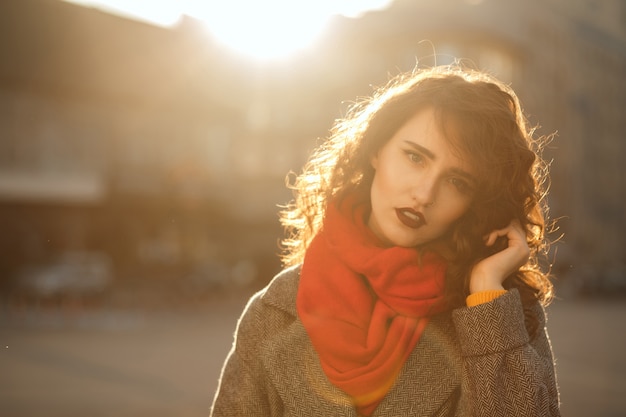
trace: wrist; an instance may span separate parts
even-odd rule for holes
[[[472,272],[470,279],[469,291],[471,295],[479,292],[492,291],[501,291],[505,290],[502,284],[502,280],[490,275],[476,273]]]
[[[481,292],[492,291],[503,291],[506,289],[499,283],[483,283],[475,285],[472,285],[470,282],[470,286],[469,290],[470,294],[473,294]]]

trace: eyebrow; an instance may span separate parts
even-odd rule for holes
[[[404,143],[419,151],[419,152],[423,154],[427,157],[432,160],[436,160],[436,155],[430,150],[414,142],[405,139]]]
[[[416,143],[409,140],[405,140],[404,143],[418,151],[424,155],[429,159],[434,161],[438,158],[432,151]],[[462,169],[454,167],[450,171],[450,172],[463,177],[475,183],[477,179],[473,175],[466,171]]]

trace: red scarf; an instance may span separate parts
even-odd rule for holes
[[[351,396],[360,415],[370,415],[390,389],[405,362],[419,340],[430,315],[443,311],[442,301],[446,266],[442,258],[432,252],[420,254],[416,249],[400,247],[383,247],[365,223],[367,214],[367,205],[356,205],[349,198],[339,208],[332,204],[328,207],[322,230],[312,241],[305,255],[297,297],[297,312],[319,356],[323,370],[333,384]]]

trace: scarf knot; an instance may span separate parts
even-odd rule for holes
[[[417,249],[400,247],[383,247],[366,224],[367,204],[357,204],[351,199],[345,199],[341,205],[329,204],[322,229],[313,239],[305,255],[297,297],[298,314],[319,356],[322,367],[329,380],[352,398],[359,414],[370,415],[391,387],[409,355],[416,345],[428,321],[428,317],[444,310],[443,294],[446,265],[442,258],[434,252],[420,253]]]

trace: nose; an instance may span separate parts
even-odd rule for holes
[[[427,207],[432,206],[436,200],[437,186],[437,179],[433,177],[427,176],[422,176],[415,184],[412,189],[412,196],[413,200],[417,202],[419,206]]]

